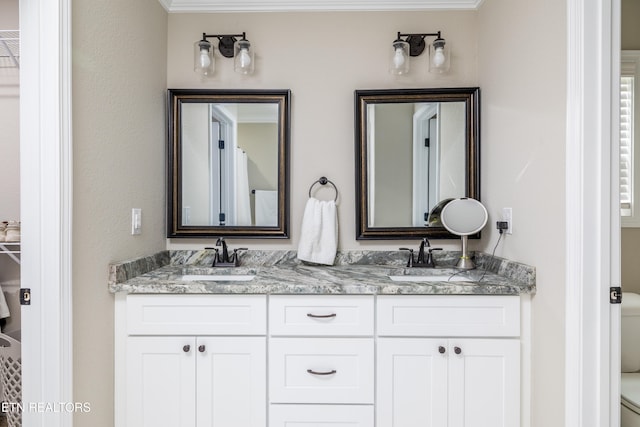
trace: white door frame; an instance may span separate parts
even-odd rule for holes
[[[611,328],[619,318],[619,310],[611,308],[606,299],[617,256],[610,233],[612,229],[612,175],[610,141],[612,137],[612,62],[616,59],[611,47],[618,44],[611,35],[620,28],[611,18],[620,12],[620,0],[567,0],[568,38],[567,78],[566,271],[566,332],[565,423],[566,427],[615,425],[617,408],[616,370],[611,361]],[[72,168],[71,157],[71,0],[20,0],[21,58],[21,207],[23,227],[22,238],[22,287],[31,287],[33,295],[32,305],[23,309],[23,402],[71,402],[72,398],[71,211]],[[72,426],[72,415],[64,412],[24,411],[24,426]]]
[[[618,177],[615,143],[618,139],[615,109],[619,88],[614,85],[619,75],[620,0],[567,0],[568,31],[567,36],[567,132],[566,155],[566,225],[565,422],[566,427],[606,426],[619,427],[619,306],[611,305],[608,300],[608,287],[620,284],[619,260]]]
[[[46,411],[43,406],[31,405],[73,402],[72,385],[73,366],[72,362],[71,235],[72,220],[71,69],[71,0],[21,0],[19,4],[21,41],[20,100],[21,218],[22,224],[21,287],[32,289],[31,306],[22,306],[22,341],[23,425],[30,427],[65,427],[73,425],[73,413],[65,411]]]

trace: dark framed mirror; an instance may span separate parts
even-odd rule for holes
[[[457,238],[446,230],[437,219],[438,211],[446,201],[455,198],[468,197],[480,200],[480,145],[479,118],[480,112],[479,87],[463,88],[368,90],[355,90],[355,147],[356,169],[356,240],[374,239]],[[478,239],[479,233],[468,237]]]
[[[289,218],[289,174],[290,108],[291,94],[289,90],[226,90],[168,89],[167,217],[167,236],[171,238],[206,237],[288,238]]]

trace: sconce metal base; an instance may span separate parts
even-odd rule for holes
[[[219,42],[218,45],[218,49],[223,56],[227,58],[233,58],[235,54],[234,47],[235,42],[240,38],[243,40],[246,40],[246,33],[244,32],[241,34],[209,34],[203,33],[202,41],[206,42],[208,38],[217,38]]]
[[[236,41],[235,37],[229,36],[223,36],[219,38],[219,43],[218,48],[220,52],[224,57],[229,58],[234,57],[234,44]]]
[[[426,37],[419,35],[409,35],[406,40],[407,43],[409,43],[409,50],[410,56],[419,56],[425,50],[426,44],[424,38]]]
[[[409,44],[409,50],[410,56],[419,56],[425,50],[426,46],[425,37],[437,37],[437,40],[441,40],[444,46],[444,39],[441,39],[441,32],[439,31],[436,33],[425,33],[403,34],[400,32],[398,32],[397,40],[402,40],[402,37],[406,37],[405,41]]]

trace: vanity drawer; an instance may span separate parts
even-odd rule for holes
[[[331,427],[341,426],[358,427],[372,427],[374,424],[374,406],[363,405],[271,405],[270,409],[269,424],[270,427],[287,427],[296,426]]]
[[[310,296],[284,295],[278,295],[270,297],[269,308],[269,327],[271,336],[372,336],[374,332],[374,296],[353,296],[341,295],[337,296],[317,295]]]
[[[187,295],[127,295],[127,335],[266,335],[266,297],[262,295],[212,295],[191,294]]]
[[[269,378],[270,400],[274,403],[335,403],[372,404],[374,399],[374,343],[372,338],[294,338],[288,339],[276,338],[270,340],[269,357]]]
[[[377,328],[379,336],[441,336],[454,337],[459,336],[472,337],[477,336],[490,337],[516,337],[520,335],[520,296],[450,295],[431,295],[429,296],[380,296],[377,300]]]

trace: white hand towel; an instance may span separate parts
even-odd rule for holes
[[[306,205],[302,222],[301,233],[297,255],[298,259],[318,264],[330,265],[334,264],[337,249],[338,231],[337,211],[335,201],[322,201],[310,197]]]
[[[278,191],[262,190],[255,190],[255,226],[277,226],[278,218]]]

